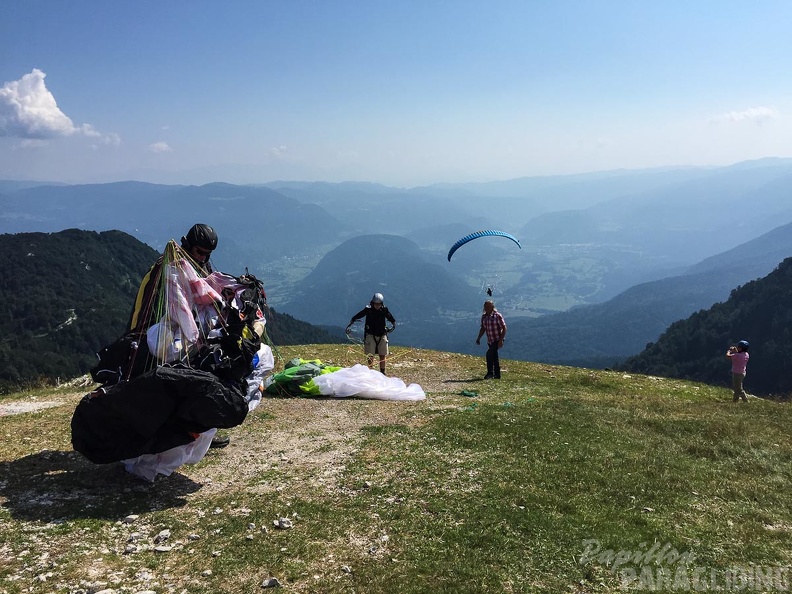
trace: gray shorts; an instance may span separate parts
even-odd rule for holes
[[[367,333],[364,343],[364,353],[367,355],[379,355],[386,356],[389,354],[388,347],[388,340],[387,335],[379,336],[375,336]]]

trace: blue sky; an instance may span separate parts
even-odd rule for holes
[[[550,1],[348,0],[166,1],[0,0],[0,178],[87,182],[134,179],[166,183],[251,183],[277,180],[370,181],[404,187],[440,182],[480,181],[625,168],[726,164],[769,156],[792,157],[791,1],[783,0]]]

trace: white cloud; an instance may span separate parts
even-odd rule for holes
[[[710,122],[714,123],[725,122],[738,122],[747,121],[761,123],[770,120],[776,119],[779,115],[777,109],[770,107],[761,106],[749,108],[741,111],[733,111],[717,115],[710,118]]]
[[[118,147],[121,143],[121,139],[119,135],[115,133],[110,133],[102,136],[101,141],[103,145],[114,147]]]
[[[71,119],[60,110],[54,97],[45,84],[46,73],[35,68],[30,73],[25,75],[20,80],[5,83],[0,90],[0,136],[17,137],[23,139],[23,147],[37,146],[40,141],[66,136],[77,135],[98,139],[103,145],[116,146],[121,142],[116,133],[103,134],[95,129],[91,124],[74,125]]]
[[[270,148],[265,154],[266,157],[274,159],[283,159],[287,158],[287,148],[285,145]]]
[[[0,135],[34,139],[43,139],[71,135],[76,131],[71,119],[59,109],[54,97],[48,90],[44,82],[45,73],[34,68],[31,73],[25,75],[19,80],[6,83],[0,89]]]
[[[163,153],[172,152],[173,150],[168,144],[168,143],[164,141],[160,141],[149,145],[148,150],[155,153]]]

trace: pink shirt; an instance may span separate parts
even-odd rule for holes
[[[737,352],[730,355],[732,366],[732,373],[741,374],[745,374],[746,372],[749,355],[747,352]]]

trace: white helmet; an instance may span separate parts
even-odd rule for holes
[[[383,294],[379,293],[375,293],[371,299],[371,303],[380,303],[380,304],[384,303],[384,298]]]

